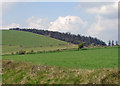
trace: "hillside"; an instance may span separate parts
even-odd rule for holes
[[[3,53],[5,52],[9,52],[13,51],[13,52],[18,50],[20,49],[24,49],[24,50],[28,49],[29,51],[32,50],[48,50],[48,48],[51,49],[55,49],[60,47],[61,48],[65,47],[66,45],[68,48],[69,44],[66,42],[62,41],[52,38],[46,36],[40,35],[33,33],[20,31],[10,30],[3,30],[2,33],[2,40],[3,38],[2,42],[3,48]]]
[[[12,30],[18,30],[23,31],[30,32],[42,35],[48,36],[52,38],[58,39],[64,41],[74,44],[79,44],[81,42],[85,42],[85,46],[88,46],[92,44],[93,45],[94,44],[95,45],[99,45],[106,46],[105,42],[102,41],[102,40],[95,38],[88,36],[90,37],[80,35],[80,34],[77,35],[69,33],[64,33],[52,31],[45,30],[31,29],[27,29],[13,28],[9,29]]]

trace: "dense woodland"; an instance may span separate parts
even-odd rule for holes
[[[26,29],[14,28],[10,28],[10,30],[16,30],[30,32],[38,34],[47,36],[60,40],[75,44],[80,44],[78,43],[84,42],[86,47],[87,46],[88,46],[92,44],[93,45],[99,45],[106,46],[105,42],[103,42],[103,41],[96,38],[91,37],[89,36],[90,37],[82,36],[79,34],[77,35],[69,33],[64,33],[52,31],[45,30],[31,29]]]

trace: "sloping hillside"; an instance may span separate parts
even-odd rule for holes
[[[56,49],[60,47],[61,48],[65,47],[64,48],[66,47],[64,46],[68,47],[70,45],[66,42],[62,41],[52,38],[46,36],[40,35],[33,33],[20,31],[8,30],[3,30],[2,33],[2,39],[3,37],[2,41],[3,49],[3,53],[6,52],[12,52],[17,51],[21,49],[27,50],[26,49],[29,51],[32,50],[38,50],[36,51],[41,50],[47,50]]]
[[[49,37],[64,41],[74,44],[79,44],[81,42],[85,42],[85,46],[88,46],[92,44],[93,45],[94,44],[95,45],[99,45],[106,46],[106,43],[99,39],[95,38],[88,36],[90,37],[80,35],[80,34],[77,35],[69,33],[64,33],[53,31],[44,30],[34,29],[26,29],[14,28],[10,28],[10,30],[16,30],[21,31],[30,32],[42,35],[49,36]]]

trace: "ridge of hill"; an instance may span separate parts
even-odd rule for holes
[[[77,35],[69,33],[64,33],[52,31],[45,30],[31,29],[26,29],[14,28],[10,28],[10,30],[17,30],[21,31],[30,32],[42,35],[49,36],[49,37],[64,41],[74,44],[79,44],[81,42],[85,42],[85,46],[88,46],[92,44],[93,45],[99,45],[106,46],[106,43],[99,39],[95,38],[88,36],[90,37],[79,35],[80,34]]]

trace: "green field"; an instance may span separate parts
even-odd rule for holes
[[[38,51],[53,50],[58,49],[71,48],[75,47],[75,46],[66,42],[51,38],[50,37],[37,34],[33,33],[20,31],[8,30],[2,30],[2,52],[3,54],[10,53],[18,51],[22,49],[22,50],[29,51],[33,50],[37,52]]]
[[[120,76],[120,74],[118,74],[118,47],[110,47],[88,48],[84,48],[80,50],[76,49],[77,45],[70,44],[66,42],[54,39],[47,36],[44,36],[28,32],[9,30],[3,30],[2,39],[3,37],[2,44],[2,78],[3,84],[96,84],[118,84],[118,76]],[[16,52],[21,50],[25,50],[23,51],[29,52],[33,50],[35,51],[31,53],[27,53],[20,55],[16,54]],[[64,50],[61,49],[66,49]]]
[[[55,66],[63,67],[76,68],[90,69],[99,68],[117,68],[118,66],[118,48],[116,47],[113,47],[109,48],[93,48],[85,50],[71,50],[61,51],[53,52],[39,53],[35,54],[19,55],[3,55],[3,59],[11,59],[15,61],[18,61],[31,62],[35,64],[39,64]]]

